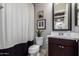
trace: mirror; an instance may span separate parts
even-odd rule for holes
[[[56,31],[66,31],[71,30],[71,4],[67,3],[54,3],[53,6],[53,30]]]
[[[79,4],[77,2],[75,5],[75,25],[78,26],[79,26]]]

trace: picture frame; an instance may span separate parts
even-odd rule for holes
[[[37,20],[37,29],[42,30],[46,29],[46,19],[40,19],[42,20]]]

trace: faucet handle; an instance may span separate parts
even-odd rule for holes
[[[59,33],[59,35],[63,35],[63,33]]]

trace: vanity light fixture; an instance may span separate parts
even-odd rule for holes
[[[0,10],[1,9],[4,7],[0,6]]]

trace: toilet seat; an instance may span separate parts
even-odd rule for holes
[[[31,45],[29,49],[35,49],[39,48],[39,45],[32,45],[32,47]]]

